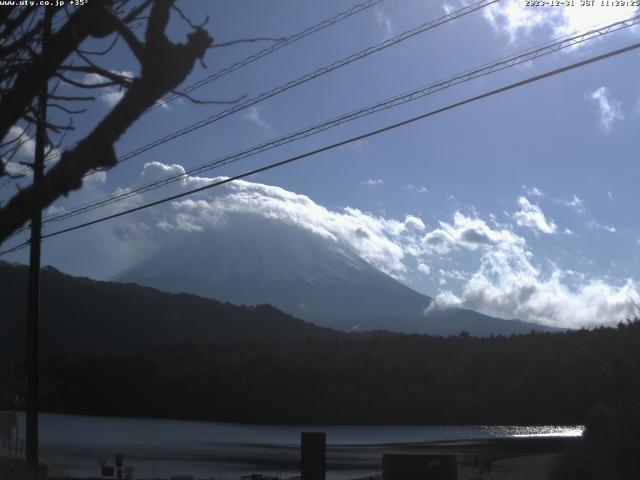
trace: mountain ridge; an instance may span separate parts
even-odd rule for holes
[[[72,353],[78,355],[111,352],[133,352],[156,346],[187,344],[228,344],[240,341],[251,341],[261,343],[282,343],[312,340],[325,341],[346,337],[343,333],[304,322],[269,305],[260,305],[252,307],[238,306],[188,294],[174,294],[143,286],[101,281],[64,274],[52,267],[44,267],[41,271],[41,316],[40,329],[41,347],[44,354],[59,355]],[[0,291],[4,292],[3,314],[0,318],[0,327],[6,333],[0,336],[0,355],[8,359],[23,356],[26,343],[26,309],[28,268],[23,265],[0,262]]]
[[[202,232],[191,232],[172,244],[168,244],[118,276],[113,280],[140,284],[175,293],[183,292],[244,305],[268,303],[298,318],[323,326],[345,331],[360,330],[386,330],[391,332],[439,335],[455,335],[464,330],[478,336],[525,333],[532,330],[553,331],[557,329],[532,323],[496,318],[466,309],[429,309],[434,299],[412,289],[368,263],[348,247],[332,239],[282,221],[254,218],[239,218],[232,218],[224,228]]]

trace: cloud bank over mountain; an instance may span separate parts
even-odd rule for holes
[[[436,298],[435,305],[441,307],[462,307],[505,318],[516,318],[552,326],[575,327],[614,323],[633,316],[640,297],[635,279],[617,279],[595,277],[552,263],[542,255],[538,256],[533,243],[556,237],[552,235],[559,227],[544,214],[540,207],[524,196],[513,199],[512,212],[505,212],[503,224],[492,214],[485,219],[472,209],[466,213],[455,211],[450,219],[442,219],[431,225],[413,214],[395,218],[350,207],[331,209],[319,204],[309,197],[277,186],[241,180],[151,209],[106,226],[116,242],[101,241],[101,248],[126,248],[129,258],[142,258],[156,246],[199,232],[229,228],[234,217],[242,216],[244,226],[256,219],[255,235],[260,236],[259,224],[266,219],[300,229],[327,240],[358,255],[374,267],[415,288],[419,278],[440,278],[440,291],[424,291]],[[143,182],[186,172],[181,165],[150,162],[145,165],[142,174]],[[208,184],[221,179],[185,176],[160,194],[165,195]],[[461,268],[456,255],[470,256],[475,262],[475,268]],[[155,199],[160,192],[128,200],[129,206]]]

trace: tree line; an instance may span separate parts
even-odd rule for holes
[[[154,348],[136,353],[115,353],[78,357],[52,356],[43,361],[42,409],[64,413],[192,419],[219,421],[268,423],[407,424],[582,424],[594,404],[611,404],[625,398],[640,398],[640,321],[633,320],[611,328],[479,338],[464,333],[449,338],[418,335],[373,334],[368,337],[300,341],[277,345],[242,341],[229,345],[186,345]],[[23,365],[6,361],[0,364],[0,408],[15,408],[22,389]]]

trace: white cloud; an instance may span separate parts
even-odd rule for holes
[[[530,36],[534,31],[546,31],[549,36],[557,37],[580,31],[585,31],[596,25],[612,23],[620,19],[632,16],[638,8],[633,6],[622,6],[614,8],[601,4],[597,0],[593,6],[580,6],[560,8],[552,7],[540,7],[534,8],[527,6],[525,0],[503,0],[484,9],[484,16],[490,24],[497,32],[507,35],[512,43],[517,42],[522,37]]]
[[[85,176],[83,179],[83,185],[98,184],[105,183],[107,175],[106,171],[95,171],[90,174]]]
[[[465,273],[455,269],[449,270],[439,269],[438,274],[439,272],[440,276],[446,279],[463,280],[467,279],[469,274],[465,274]]]
[[[518,202],[520,210],[514,213],[513,216],[518,225],[528,227],[540,232],[547,234],[551,234],[557,232],[557,227],[552,220],[548,220],[542,211],[539,206],[530,203],[526,197],[519,197]]]
[[[420,272],[425,275],[429,275],[431,273],[431,269],[430,268],[427,264],[421,263],[419,263],[417,268],[419,272]]]
[[[616,323],[634,315],[640,299],[638,286],[631,278],[614,285],[601,278],[592,278],[569,269],[563,270],[553,264],[550,272],[546,274],[534,264],[534,255],[529,249],[524,239],[503,228],[492,229],[482,219],[466,217],[457,211],[452,225],[440,221],[440,228],[426,234],[424,238],[428,240],[438,239],[431,247],[436,247],[434,254],[443,254],[455,249],[465,248],[480,253],[480,267],[476,273],[469,274],[453,269],[439,269],[439,282],[441,286],[447,285],[450,279],[464,282],[459,295],[447,289],[439,294],[431,308],[464,307],[505,318],[514,318],[562,327],[577,327]],[[486,240],[473,243],[468,242],[469,238]]]
[[[103,87],[103,91],[99,97],[108,107],[113,107],[125,96],[125,88],[114,86]],[[94,73],[87,73],[82,80],[84,84],[96,84],[109,82],[109,79],[101,75]],[[111,72],[128,78],[133,78],[134,74],[130,71],[122,70],[111,70]]]
[[[56,215],[61,214],[67,211],[63,206],[51,205],[44,211],[45,215]]]
[[[464,286],[460,295],[446,291],[437,296],[434,307],[463,307],[506,318],[514,318],[562,327],[585,327],[614,323],[635,316],[640,299],[637,283],[630,279],[619,285],[612,285],[599,278],[588,279],[583,275],[575,275],[569,270],[564,271],[556,267],[546,276],[532,262],[532,253],[522,246],[510,244],[487,250],[482,256],[480,268]],[[571,287],[569,279],[578,281]]]
[[[186,171],[182,165],[176,164],[172,164],[170,165],[155,161],[149,162],[144,165],[141,177],[142,182],[145,183],[159,179],[167,176],[180,175],[184,175]]]
[[[109,106],[112,107],[116,105],[124,97],[125,91],[123,90],[110,90],[101,94],[100,99]]]
[[[254,106],[248,109],[243,116],[243,118],[259,128],[266,131],[271,131],[273,126],[263,118],[261,108]]]
[[[620,102],[619,102],[614,98],[606,87],[602,86],[591,93],[586,97],[591,101],[595,103],[598,109],[599,117],[599,123],[605,134],[610,132],[615,121],[622,120],[624,117],[622,113]]]
[[[382,31],[385,37],[391,37],[394,33],[394,28],[393,23],[389,15],[384,11],[380,8],[375,9],[375,16],[378,26]]]
[[[279,187],[245,181],[235,181],[215,190],[208,191],[190,198],[173,202],[170,207],[156,211],[152,223],[166,232],[187,232],[220,228],[234,215],[253,215],[286,223],[307,230],[355,252],[370,263],[385,272],[401,279],[408,271],[404,261],[409,257],[417,257],[420,253],[419,243],[425,229],[423,221],[417,217],[409,215],[402,219],[391,219],[349,207],[337,211],[328,209],[316,203],[308,197],[291,192]],[[181,165],[165,165],[158,162],[151,162],[144,166],[143,182],[168,175],[185,173]],[[215,179],[192,177],[185,177],[182,182],[178,182],[174,189],[191,188],[209,183]]]
[[[370,178],[359,182],[360,184],[361,185],[375,187],[384,185],[384,181],[381,179],[374,179]]]
[[[614,226],[610,226],[602,224],[596,221],[591,221],[587,223],[588,228],[593,229],[597,229],[604,230],[610,233],[615,233],[618,231],[617,230]]]
[[[483,15],[495,30],[502,33],[506,33],[509,37],[511,42],[515,42],[519,35],[528,35],[535,29],[545,25],[553,17],[557,17],[557,11],[560,9],[552,9],[550,14],[546,12],[541,8],[526,8],[523,3],[518,0],[507,0],[490,6],[484,9]]]
[[[411,184],[409,184],[405,186],[405,190],[412,192],[419,193],[428,193],[428,189],[426,187],[422,186],[418,186]]]
[[[27,176],[31,175],[30,169],[27,169],[22,165],[16,162],[7,162],[5,165],[5,170],[8,174],[16,176],[22,175]]]
[[[406,215],[404,222],[404,227],[408,230],[419,231],[423,231],[426,227],[423,221],[419,218],[415,216],[411,215]]]
[[[522,188],[528,196],[531,196],[544,197],[544,192],[540,189],[534,186],[530,187],[526,185],[522,185]]]
[[[14,141],[12,144],[7,146],[7,148],[11,148],[18,144],[19,146],[15,158],[22,159],[27,159],[32,161],[35,153],[35,140],[26,133],[25,129],[19,126],[12,126],[2,142],[3,143]],[[18,165],[19,169],[22,170],[23,166]]]
[[[476,217],[468,217],[457,211],[454,215],[453,225],[440,220],[439,227],[426,234],[422,240],[422,244],[427,252],[439,254],[445,254],[451,251],[460,249],[475,250],[483,246],[494,246],[500,244],[518,244],[524,242],[522,238],[505,229],[501,230],[495,230],[488,226],[486,222]]]
[[[584,202],[578,196],[574,194],[571,200],[560,202],[562,203],[566,206],[571,208],[575,210],[576,212],[581,213],[585,213],[586,211],[586,207],[585,209]]]
[[[563,205],[572,209],[579,213],[583,214],[586,213],[586,208],[584,204],[583,200],[573,193],[571,199],[556,198],[556,197],[547,194],[540,189],[534,186],[530,187],[526,185],[522,185],[522,188],[528,197],[534,197],[547,198],[555,203]]]

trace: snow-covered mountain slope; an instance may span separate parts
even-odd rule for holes
[[[519,333],[542,327],[521,322],[497,319],[466,310],[456,309],[424,313],[432,299],[411,289],[372,266],[346,246],[334,240],[284,222],[261,218],[245,219],[241,216],[233,219],[233,223],[218,229],[186,234],[179,240],[150,254],[148,258],[114,279],[120,282],[133,282],[171,292],[185,292],[238,304],[271,304],[304,320],[344,330],[363,330],[382,329],[391,331],[442,334],[458,334],[462,329],[478,335]]]

